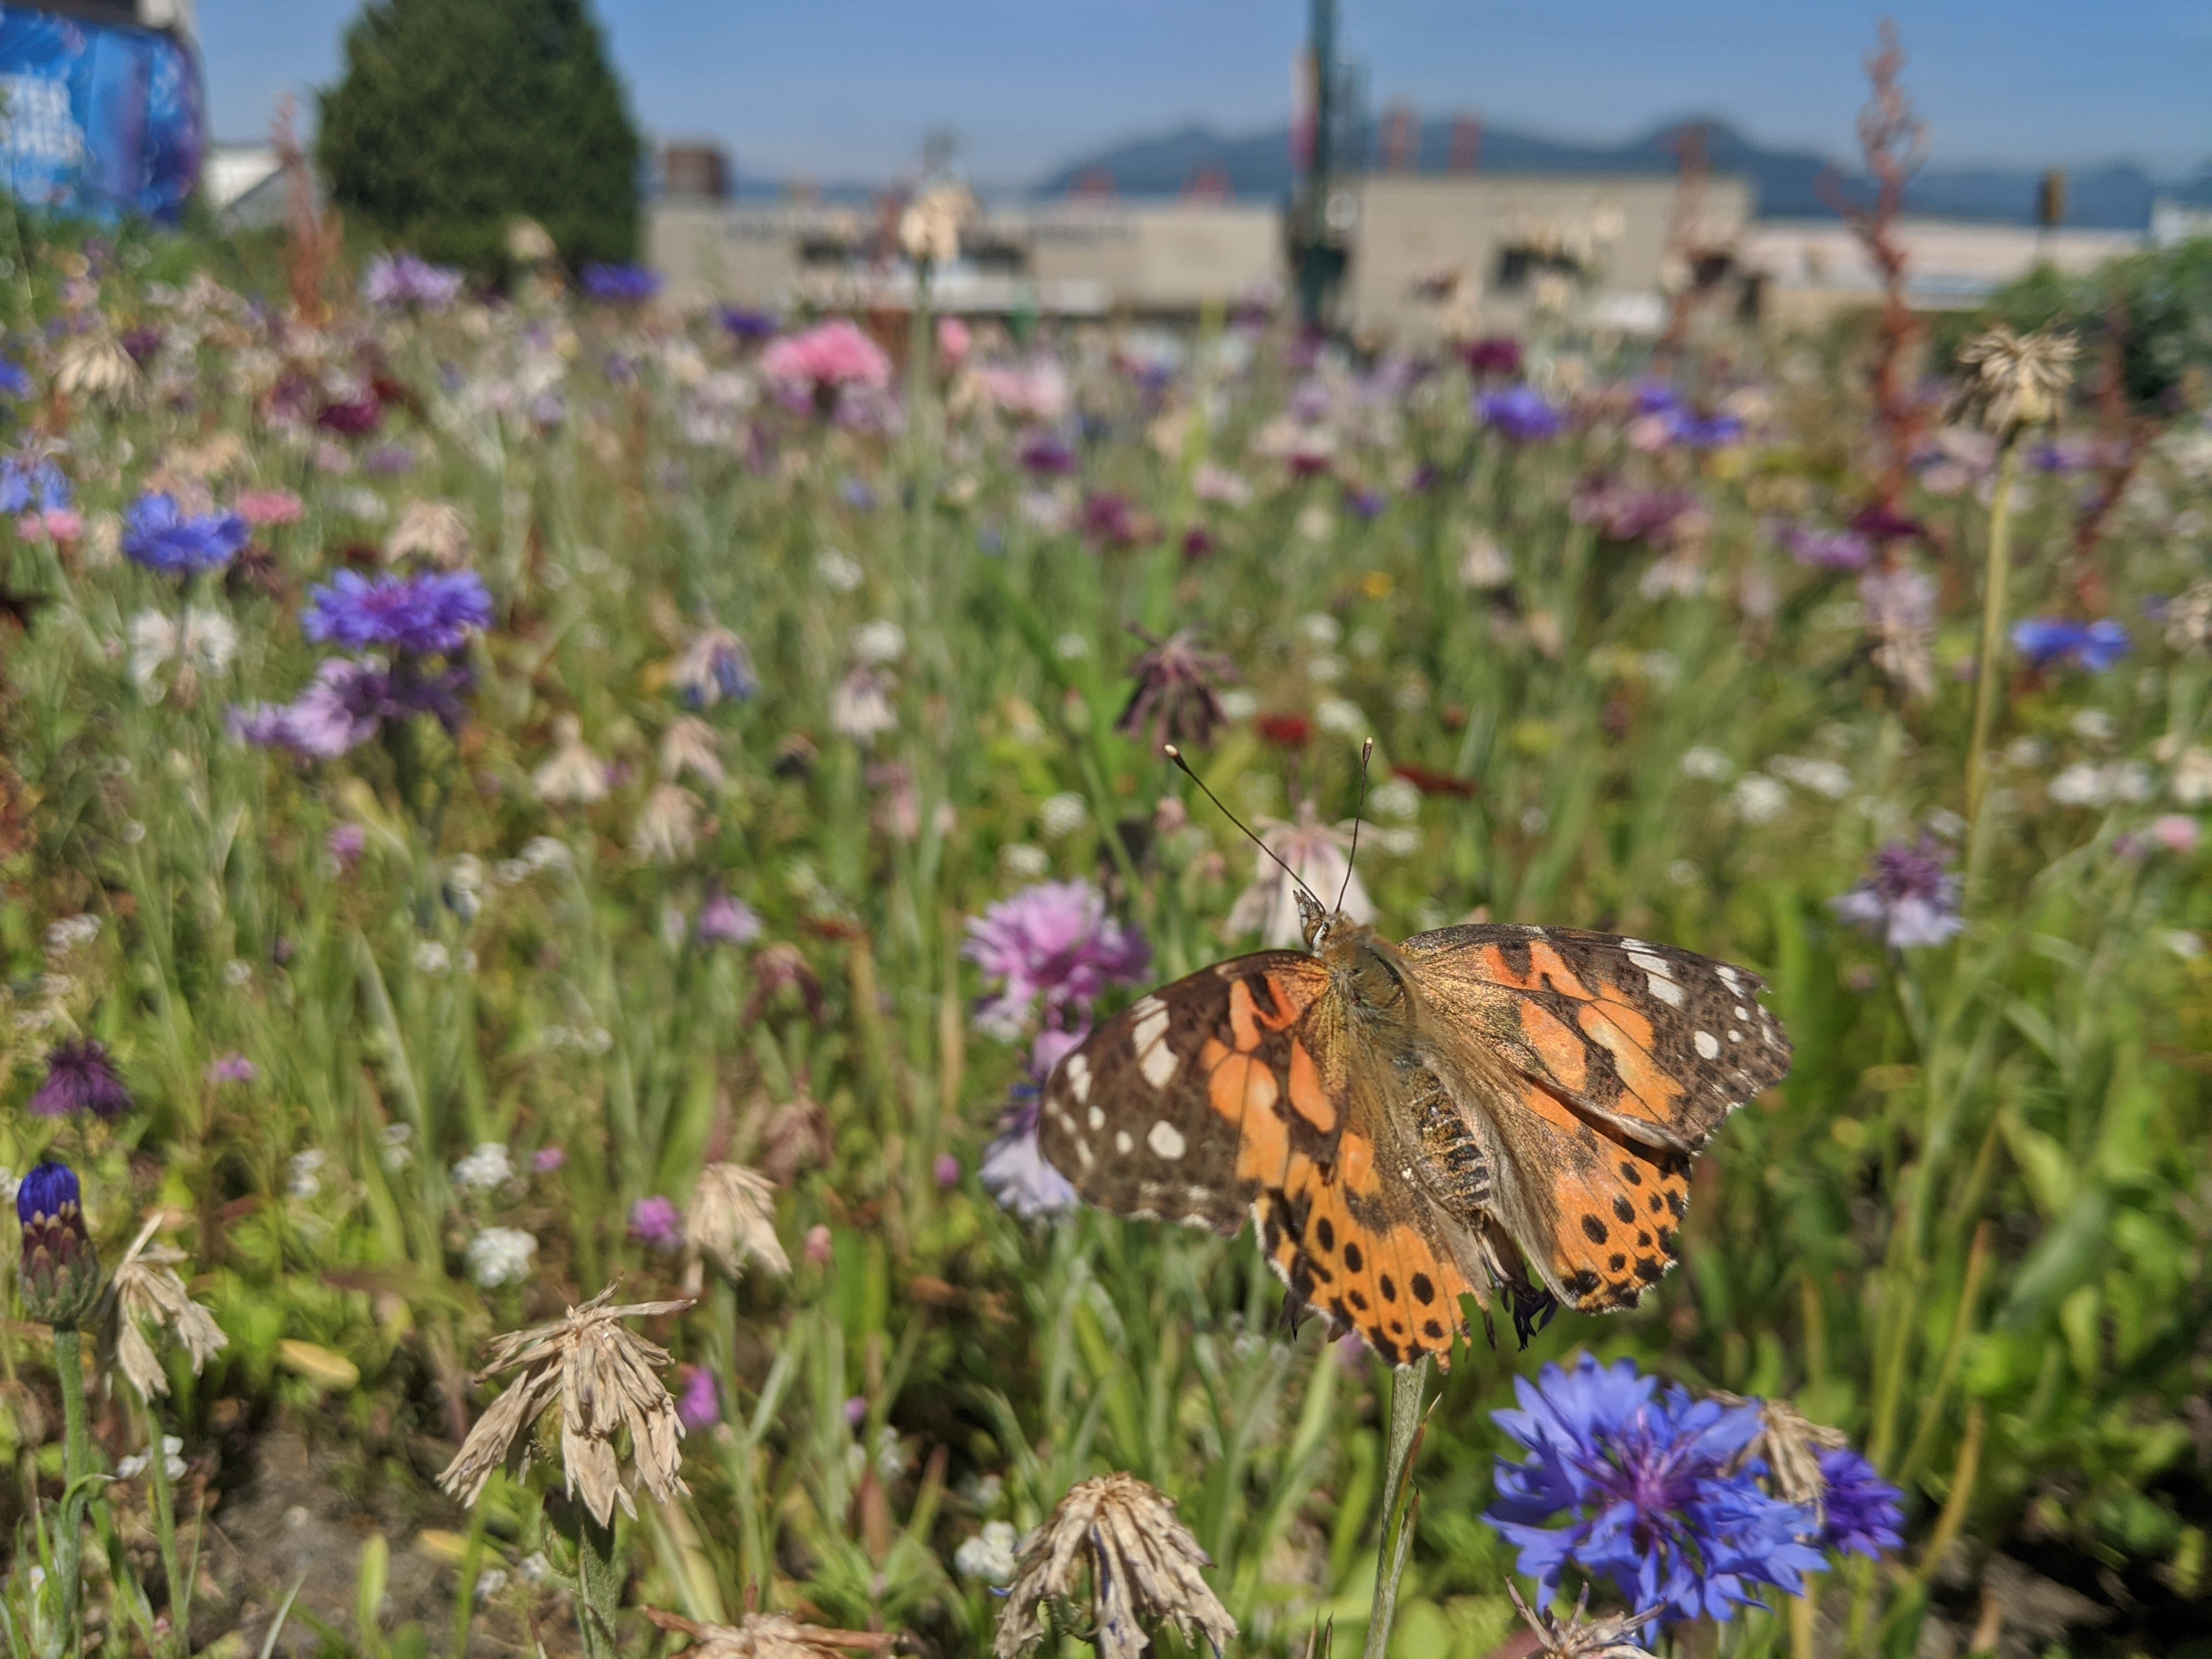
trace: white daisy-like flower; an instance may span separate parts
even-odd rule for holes
[[[514,1179],[515,1170],[510,1152],[503,1143],[483,1142],[453,1166],[453,1184],[465,1191],[495,1188]]]
[[[906,652],[907,640],[903,629],[896,622],[887,619],[878,619],[864,624],[855,630],[852,637],[851,647],[854,657],[861,663],[873,666],[884,666],[897,661]]]
[[[481,1231],[470,1241],[464,1256],[471,1279],[482,1288],[488,1289],[518,1282],[528,1276],[539,1244],[534,1237],[525,1230],[495,1225]]]
[[[1089,805],[1082,794],[1065,791],[1048,798],[1041,805],[1040,817],[1042,831],[1048,839],[1062,839],[1080,830],[1089,818]]]

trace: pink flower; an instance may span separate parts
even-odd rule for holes
[[[719,1389],[713,1373],[704,1366],[687,1365],[678,1367],[679,1389],[677,1404],[678,1418],[688,1432],[702,1433],[720,1421],[721,1413]]]
[[[542,1147],[532,1155],[532,1168],[538,1173],[552,1173],[559,1171],[564,1167],[566,1160],[565,1148],[558,1146]]]
[[[2185,814],[2164,814],[2156,818],[2152,826],[2152,834],[2158,842],[2169,851],[2179,855],[2187,855],[2196,849],[2201,836],[2201,827],[2197,819]]]
[[[303,515],[303,503],[297,495],[289,489],[242,492],[234,501],[234,510],[249,524],[257,526],[287,525],[298,522]]]
[[[654,1195],[637,1200],[631,1209],[629,1225],[630,1236],[654,1250],[667,1254],[682,1247],[684,1233],[682,1216],[673,1201],[665,1196]]]
[[[827,1267],[834,1260],[834,1249],[831,1232],[827,1225],[818,1224],[809,1231],[803,1245],[803,1254],[806,1261],[816,1267]]]
[[[936,343],[938,353],[948,368],[957,368],[967,355],[972,344],[972,334],[966,324],[957,317],[943,317],[937,321]]]
[[[854,386],[884,388],[890,384],[892,366],[882,350],[851,320],[839,317],[797,335],[777,340],[765,353],[761,364],[768,378],[814,393]]]
[[[976,1028],[1009,1042],[1018,1036],[1041,1000],[1048,1017],[1071,1011],[1086,1019],[1091,1002],[1111,983],[1135,981],[1149,965],[1150,947],[1139,931],[1125,928],[1107,915],[1104,896],[1088,882],[1041,883],[988,908],[981,917],[970,921],[963,954],[1002,985],[975,1012]]]

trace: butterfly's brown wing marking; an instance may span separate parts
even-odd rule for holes
[[[1322,959],[1293,952],[1268,952],[1223,963],[1144,998],[1101,1028],[1058,1066],[1044,1089],[1040,1129],[1042,1152],[1089,1201],[1119,1213],[1178,1220],[1234,1234],[1248,1207],[1258,1224],[1262,1248],[1297,1305],[1310,1306],[1361,1334],[1395,1364],[1425,1352],[1446,1353],[1462,1323],[1459,1297],[1482,1291],[1460,1267],[1462,1229],[1410,1182],[1413,1159],[1389,1105],[1402,1080],[1348,1010]]]
[[[1418,935],[1400,947],[1423,999],[1425,1041],[1441,1085],[1462,1109],[1489,1185],[1482,1206],[1502,1224],[1531,1268],[1564,1303],[1588,1312],[1631,1306],[1675,1259],[1674,1235],[1687,1206],[1689,1160],[1732,1109],[1787,1075],[1790,1048],[1778,1024],[1755,1000],[1764,982],[1751,972],[1665,945],[1575,930],[1472,925]]]

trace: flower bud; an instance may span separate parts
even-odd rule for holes
[[[21,1228],[21,1294],[28,1317],[58,1328],[76,1326],[88,1317],[99,1300],[101,1286],[100,1271],[93,1243],[83,1222],[77,1176],[64,1164],[46,1161],[31,1170],[21,1181],[15,1200]]]

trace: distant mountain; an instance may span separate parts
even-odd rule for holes
[[[1034,185],[1036,195],[1060,196],[1086,178],[1109,178],[1118,193],[1129,196],[1175,195],[1203,170],[1216,170],[1240,198],[1281,199],[1293,182],[1287,127],[1233,137],[1194,125],[1166,134],[1129,141],[1063,166]],[[1871,192],[1871,183],[1855,168],[1844,169],[1815,152],[1768,149],[1719,121],[1705,120],[1707,153],[1715,171],[1749,177],[1762,217],[1821,217],[1832,211],[1824,198],[1826,180],[1861,200]],[[1579,143],[1502,127],[1486,127],[1480,144],[1481,171],[1501,173],[1581,172],[1673,173],[1678,165],[1674,140],[1685,123],[1674,120],[1618,145]],[[2146,226],[2154,196],[2212,206],[2212,161],[2191,179],[2163,183],[2131,163],[2114,163],[2069,174],[2066,223],[2086,228],[2140,229]],[[2033,220],[2040,173],[2026,169],[1928,167],[1917,175],[1908,192],[1907,210],[1954,217],[2024,223]],[[1452,144],[1449,121],[1424,122],[1419,136],[1419,167],[1423,172],[1443,169]],[[1351,146],[1356,159],[1376,154],[1375,124],[1370,122]]]

